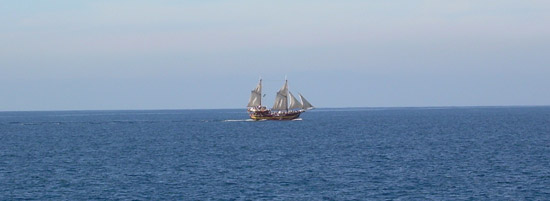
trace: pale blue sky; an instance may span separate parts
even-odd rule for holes
[[[264,89],[269,107],[276,90],[281,87],[286,74],[292,91],[302,93],[317,107],[458,106],[515,105],[550,105],[550,1],[544,0],[430,0],[296,1],[254,1],[248,0],[226,1],[217,0],[207,1],[101,1],[39,0],[33,1],[1,1],[0,10],[0,111],[13,110],[156,109],[233,108],[245,107],[250,92],[254,87],[260,74],[265,80]]]

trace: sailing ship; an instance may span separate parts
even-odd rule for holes
[[[260,79],[258,84],[255,89],[251,91],[251,94],[249,102],[247,106],[249,114],[251,119],[256,120],[290,120],[298,118],[300,114],[306,111],[314,108],[303,96],[302,94],[299,94],[300,101],[289,91],[288,86],[288,80],[285,80],[285,82],[281,89],[277,92],[274,104],[271,109],[267,109],[267,107],[262,105],[262,79]]]

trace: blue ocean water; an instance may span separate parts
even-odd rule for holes
[[[0,200],[28,199],[45,200],[121,199],[152,200],[259,200],[383,200],[387,199],[414,200],[537,200],[550,198],[550,107],[475,107],[471,108],[388,108],[320,109],[304,113],[299,121],[246,121],[248,115],[242,110],[109,111],[23,112],[0,112]]]

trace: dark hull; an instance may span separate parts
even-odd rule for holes
[[[254,120],[292,120],[298,118],[302,112],[303,111],[295,111],[297,112],[293,112],[278,114],[280,113],[262,112],[250,112],[250,118]]]

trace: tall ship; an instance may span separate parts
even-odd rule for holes
[[[262,79],[260,79],[258,84],[255,89],[251,91],[251,94],[249,102],[247,106],[249,115],[251,119],[256,120],[290,120],[298,118],[300,114],[306,111],[314,108],[300,93],[299,95],[300,101],[289,91],[288,86],[288,80],[285,80],[285,82],[281,89],[277,92],[274,104],[271,109],[267,109],[267,107],[262,105]]]

